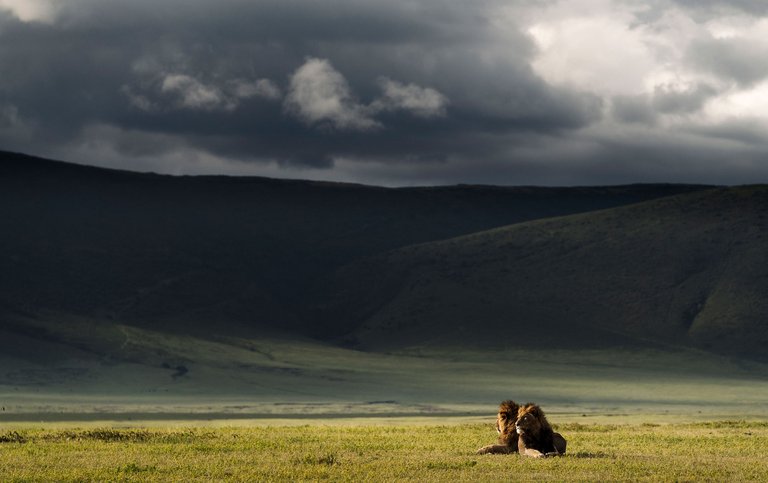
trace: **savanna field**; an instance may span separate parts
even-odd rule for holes
[[[765,462],[768,445],[768,422],[723,421],[691,423],[588,424],[568,423],[553,426],[568,439],[568,455],[559,458],[535,459],[512,455],[476,455],[474,450],[496,440],[492,424],[397,424],[363,423],[348,425],[314,423],[300,426],[153,428],[112,429],[104,427],[60,429],[21,426],[0,431],[0,481],[168,481],[251,480],[414,481],[597,480],[768,481],[768,466]]]
[[[531,482],[768,482],[768,97],[768,0],[584,0],[508,1],[370,0],[0,0],[0,482]]]

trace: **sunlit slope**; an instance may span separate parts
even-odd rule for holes
[[[448,240],[409,247],[351,265],[337,273],[326,308],[328,331],[346,335],[345,342],[365,348],[394,348],[426,344],[431,345],[582,348],[650,343],[691,345],[718,352],[764,357],[768,339],[768,186],[755,186],[697,192],[603,211],[525,223]]]
[[[157,418],[160,412],[171,418],[237,418],[276,415],[305,417],[323,415],[397,415],[478,414],[488,419],[499,401],[510,397],[536,401],[554,411],[575,417],[626,414],[674,414],[685,418],[716,417],[765,417],[768,387],[765,383],[766,364],[739,360],[689,349],[613,348],[594,350],[546,350],[518,349],[499,351],[466,347],[412,349],[391,354],[352,350],[297,337],[202,337],[73,318],[53,322],[27,321],[25,333],[0,329],[0,407],[0,426],[13,421],[34,421],[73,418],[97,419]]]
[[[697,189],[689,186],[636,186],[601,188],[506,188],[475,186],[393,189],[344,184],[234,177],[173,177],[93,168],[0,152],[0,316],[28,315],[54,321],[61,315],[85,316],[106,323],[117,322],[192,332],[232,333],[234,325],[290,330],[305,334],[313,319],[307,313],[311,289],[338,267],[361,257],[412,244],[442,239],[527,220],[604,208]]]

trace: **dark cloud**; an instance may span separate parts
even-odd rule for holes
[[[766,143],[765,128],[753,119],[738,119],[730,120],[714,125],[705,125],[691,126],[688,131],[697,135],[705,137],[709,139],[721,139],[735,142],[735,144],[745,146],[761,146],[765,148]],[[765,151],[760,150],[756,150],[754,158],[750,161],[750,165],[759,164],[764,164],[762,160]]]
[[[472,144],[478,132],[556,132],[580,127],[599,117],[599,99],[544,84],[527,66],[532,50],[528,37],[513,31],[502,51],[489,53],[488,21],[479,5],[446,5],[442,2],[246,2],[242,1],[76,2],[60,9],[53,23],[22,22],[4,15],[0,32],[0,98],[31,126],[36,144],[51,147],[80,141],[87,126],[104,124],[128,131],[167,135],[155,152],[151,146],[138,151],[150,153],[171,150],[171,140],[231,158],[327,164],[332,156],[377,158],[492,154],[492,149]],[[113,147],[130,157],[138,150],[120,141]]]
[[[725,90],[702,81],[681,85],[659,85],[647,92],[622,95],[546,80],[532,66],[541,49],[527,32],[533,10],[546,5],[569,9],[567,2],[480,2],[313,0],[201,0],[127,1],[72,0],[39,4],[51,9],[37,18],[19,18],[10,10],[0,11],[0,147],[96,164],[179,173],[208,172],[247,172],[401,184],[448,182],[554,183],[589,183],[595,180],[634,181],[650,153],[633,142],[620,141],[623,125],[659,126],[660,116],[692,116]],[[685,59],[694,69],[742,86],[755,85],[768,74],[762,48],[743,41],[701,38],[693,42]],[[725,3],[745,13],[759,13],[760,2],[705,2],[707,6],[683,1],[653,3],[656,15],[672,4],[709,15]],[[687,135],[709,137],[706,130],[684,125]],[[694,145],[683,147],[661,143],[673,152],[697,152]],[[603,156],[624,160],[622,165],[604,162]],[[658,159],[670,157],[662,151],[651,150]]]

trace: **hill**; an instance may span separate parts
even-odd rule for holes
[[[768,335],[768,197],[766,185],[700,191],[607,210],[544,220],[538,220],[441,241],[408,247],[352,264],[339,271],[327,294],[337,297],[324,309],[333,316],[325,320],[354,347],[380,350],[420,345],[505,347],[572,348],[629,346],[647,342],[666,345],[685,345],[733,355],[764,358]]]
[[[513,395],[580,414],[618,407],[634,411],[722,411],[723,406],[753,411],[766,396],[754,385],[765,380],[765,364],[705,353],[689,347],[759,358],[764,341],[765,288],[764,251],[766,187],[719,189],[699,186],[653,185],[576,188],[463,186],[390,189],[357,185],[257,178],[163,176],[102,169],[0,152],[0,397],[6,418],[68,417],[73,412],[127,415],[157,412],[242,414],[384,412],[401,414],[492,409],[493,403]],[[540,370],[510,375],[510,366]],[[718,406],[701,405],[716,398]]]
[[[10,153],[0,153],[0,274],[0,315],[21,314],[38,318],[85,317],[105,323],[122,323],[199,333],[228,333],[252,329],[287,330],[294,334],[314,333],[313,318],[306,310],[317,285],[323,285],[327,274],[354,260],[404,246],[448,238],[529,220],[606,208],[702,188],[670,185],[579,188],[512,188],[481,186],[389,189],[356,185],[256,178],[214,177],[176,177],[118,171],[69,164]]]

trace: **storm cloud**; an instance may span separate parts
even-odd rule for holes
[[[758,1],[608,0],[443,2],[435,0],[408,1],[304,0],[259,1],[231,0],[115,0],[0,0],[0,148],[105,166],[180,174],[209,173],[261,175],[351,181],[392,185],[449,183],[582,184],[664,181],[727,183],[764,181],[768,175],[768,146],[761,135],[768,126],[768,8]]]

